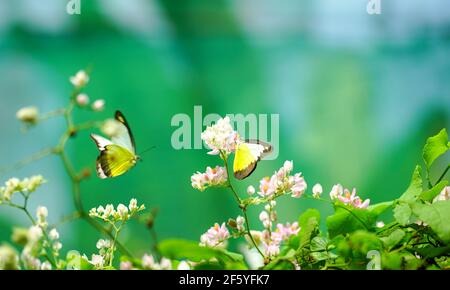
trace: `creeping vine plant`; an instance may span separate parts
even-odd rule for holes
[[[82,70],[70,79],[74,87],[67,107],[43,115],[34,107],[27,107],[17,111],[17,116],[28,128],[50,118],[62,116],[68,126],[57,144],[17,164],[12,168],[20,167],[51,154],[59,156],[72,184],[72,193],[76,211],[64,220],[80,218],[86,221],[105,237],[97,242],[98,252],[89,257],[70,250],[65,256],[61,256],[62,246],[57,229],[47,223],[48,208],[39,207],[33,215],[28,206],[28,202],[33,193],[46,183],[45,179],[39,175],[24,179],[10,178],[0,190],[0,205],[16,208],[24,213],[30,221],[30,228],[13,228],[12,240],[16,247],[6,244],[0,245],[0,269],[113,269],[120,265],[120,269],[247,269],[251,268],[270,269],[450,269],[450,188],[446,177],[449,169],[448,165],[437,180],[430,180],[430,170],[435,160],[449,151],[450,145],[445,128],[427,140],[423,150],[424,171],[418,164],[413,173],[409,188],[395,200],[374,204],[360,198],[355,189],[351,191],[338,184],[332,187],[328,196],[324,197],[322,185],[316,184],[309,193],[307,182],[301,173],[294,173],[294,161],[285,161],[272,176],[262,178],[256,188],[250,184],[246,193],[238,192],[234,183],[243,182],[233,179],[230,166],[230,158],[240,140],[238,133],[233,129],[228,118],[221,119],[202,133],[202,139],[211,150],[208,154],[217,155],[221,164],[191,175],[192,188],[202,191],[219,186],[228,188],[240,211],[239,216],[215,224],[202,235],[199,241],[192,241],[172,239],[162,241],[153,249],[159,258],[147,254],[137,259],[119,242],[119,234],[130,220],[146,208],[132,199],[128,206],[120,204],[116,207],[110,204],[86,211],[82,202],[80,185],[89,175],[89,170],[76,170],[65,150],[67,142],[79,131],[99,128],[108,136],[114,135],[114,123],[110,120],[77,124],[71,115],[75,109],[102,110],[105,102],[98,99],[89,106],[89,97],[82,92],[89,80],[89,75]],[[300,214],[298,220],[282,223],[278,222],[277,209],[277,199],[284,197],[300,199],[309,199],[330,204],[334,209],[333,215],[323,218],[318,210],[311,208]],[[259,217],[260,225],[249,219],[247,212],[250,207],[262,207]],[[237,239],[242,242],[241,253],[232,252],[227,249],[229,239]],[[154,213],[146,225],[153,226]],[[115,250],[121,253],[120,264]],[[386,221],[381,220],[382,213]]]

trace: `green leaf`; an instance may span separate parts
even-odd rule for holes
[[[410,219],[412,212],[410,207],[409,204],[405,203],[399,203],[394,209],[394,217],[399,224],[402,225],[406,225],[410,223]]]
[[[172,240],[165,240],[159,243],[158,248],[162,256],[172,259],[186,259],[194,262],[198,262],[215,258],[223,263],[243,263],[243,256],[239,254],[226,251],[226,250],[215,248],[216,249],[205,247],[199,246],[197,242],[192,241],[171,239]]]
[[[72,250],[67,253],[66,258],[67,263],[66,265],[66,269],[83,270],[90,270],[94,268],[92,264],[90,264],[87,260],[82,257],[78,251]]]
[[[330,237],[332,238],[338,235],[343,234],[350,233],[362,229],[367,230],[372,222],[369,219],[369,212],[366,210],[345,208],[341,207],[336,207],[335,214],[328,216],[326,221]]]
[[[305,247],[310,244],[311,239],[318,233],[318,229],[320,221],[320,212],[315,209],[308,209],[299,217],[299,221],[300,231],[298,235],[299,240],[298,241],[298,249]]]
[[[337,249],[339,254],[348,260],[351,260],[353,264],[351,267],[353,269],[365,269],[368,262],[367,255],[369,252],[375,250],[381,252],[382,248],[382,243],[375,234],[365,231],[360,230],[353,233],[346,238],[341,240],[338,245]]]
[[[376,221],[379,215],[383,213],[387,209],[392,206],[393,202],[384,202],[369,206],[367,209],[360,209],[349,207],[339,205],[335,206],[335,214],[328,217],[327,220],[327,225],[330,237],[333,238],[341,234],[351,233],[352,232],[363,229],[364,230],[369,230]]]
[[[311,244],[310,247],[311,251],[325,251],[327,250],[328,240],[322,237],[316,237],[311,240]]]
[[[432,204],[424,204],[416,203],[412,204],[412,212],[416,215],[418,219],[429,225],[431,228],[438,236],[443,242],[448,243],[450,242],[450,200],[445,201],[439,201]]]
[[[423,159],[428,170],[429,170],[434,161],[440,156],[444,154],[449,148],[448,133],[447,135],[446,129],[442,129],[438,134],[427,139],[426,143],[423,149]]]
[[[399,201],[407,202],[411,202],[415,201],[420,194],[421,194],[423,186],[422,184],[421,167],[417,165],[413,173],[410,184],[408,188],[399,199]]]
[[[442,190],[447,186],[448,182],[447,180],[443,180],[440,182],[432,188],[430,190],[422,192],[419,197],[421,200],[425,201],[432,202],[435,197],[439,195]]]
[[[272,261],[264,267],[264,270],[294,270],[295,268],[294,264],[291,262],[295,257],[296,252],[293,250],[289,250],[285,255],[277,257],[277,258]]]
[[[300,227],[304,227],[308,225],[310,218],[314,218],[318,221],[316,222],[320,222],[320,211],[319,211],[316,209],[307,209],[299,218],[298,222]]]
[[[406,235],[404,231],[400,229],[397,229],[391,233],[390,234],[389,236],[380,238],[380,239],[383,243],[385,247],[389,250],[393,249],[394,247],[402,241],[405,236]]]

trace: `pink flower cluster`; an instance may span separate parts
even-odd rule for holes
[[[207,167],[205,173],[197,172],[191,176],[191,184],[193,188],[198,190],[203,191],[210,186],[216,186],[225,184],[227,182],[228,178],[226,170],[224,167],[217,166],[213,168]]]
[[[293,169],[293,161],[285,161],[284,165],[270,177],[263,178],[260,182],[259,190],[258,194],[263,197],[270,197],[276,194],[280,194],[288,192],[292,193],[291,197],[297,198],[301,197],[307,188],[307,184],[304,179],[301,175],[301,173],[297,173],[293,175],[290,175]]]
[[[300,229],[297,222],[291,224],[287,223],[284,225],[280,223],[276,225],[276,230],[271,232],[267,229],[262,232],[262,237],[261,242],[263,246],[265,251],[265,255],[270,256],[277,256],[280,252],[280,247],[283,242],[288,241],[290,237],[299,233]]]
[[[285,225],[278,223],[274,231],[272,231],[272,224],[276,222],[277,216],[275,209],[276,203],[275,201],[271,201],[270,203],[266,205],[264,210],[260,213],[259,217],[265,229],[260,233],[256,235],[260,237],[260,241],[263,246],[265,251],[265,255],[270,256],[274,256],[278,255],[280,251],[280,247],[283,241],[287,241],[293,235],[297,235],[300,230],[300,228],[297,222],[291,223],[293,224],[287,223]]]
[[[217,223],[214,223],[216,224],[212,227],[205,233],[200,237],[200,246],[213,247],[223,247],[225,246],[225,242],[230,238],[230,234],[227,228],[223,222],[221,226]]]
[[[236,145],[239,140],[239,136],[237,132],[233,128],[230,123],[230,117],[226,117],[221,119],[220,119],[213,125],[207,127],[205,131],[201,133],[201,138],[205,143],[211,150],[208,154],[212,155],[216,155],[223,151],[227,155],[235,151]]]
[[[351,193],[348,189],[344,189],[341,184],[335,184],[330,192],[330,196],[332,200],[338,199],[340,201],[346,205],[347,205],[351,206],[355,208],[364,209],[368,207],[370,203],[370,199],[365,199],[364,203],[360,197],[356,195],[356,189],[354,188]]]

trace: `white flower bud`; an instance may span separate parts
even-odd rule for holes
[[[29,107],[25,107],[20,109],[16,114],[17,119],[25,123],[34,124],[38,121],[39,111],[37,107],[31,106]]]
[[[94,103],[92,105],[92,109],[97,112],[103,111],[105,106],[105,101],[102,99],[101,99],[94,101]]]
[[[250,196],[251,195],[255,194],[256,190],[255,189],[251,184],[249,187],[248,185],[247,192]]]
[[[70,81],[76,88],[80,88],[85,86],[89,81],[89,77],[87,73],[83,70],[81,70],[77,72],[75,76],[70,77]]]
[[[51,240],[55,240],[59,239],[59,235],[58,231],[54,228],[52,230],[51,229],[49,233],[49,237]]]
[[[121,218],[123,219],[127,219],[128,217],[128,208],[124,205],[123,204],[119,204],[117,208],[117,211]]]
[[[312,189],[314,199],[315,198],[319,198],[323,191],[323,189],[321,185],[321,184],[318,183],[314,185]]]
[[[83,107],[88,105],[90,100],[87,94],[81,93],[82,94],[78,94],[76,98],[76,101],[79,106]]]

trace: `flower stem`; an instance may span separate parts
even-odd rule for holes
[[[263,253],[259,248],[252,235],[250,229],[249,221],[247,213],[247,207],[242,204],[242,201],[236,191],[231,182],[229,172],[228,158],[226,154],[222,151],[219,152],[221,156],[224,161],[224,163],[228,177],[228,183],[229,187],[233,193],[238,204],[244,216],[245,221],[247,229],[247,234],[249,237],[254,246],[262,257],[264,259],[265,259],[265,255]]]

